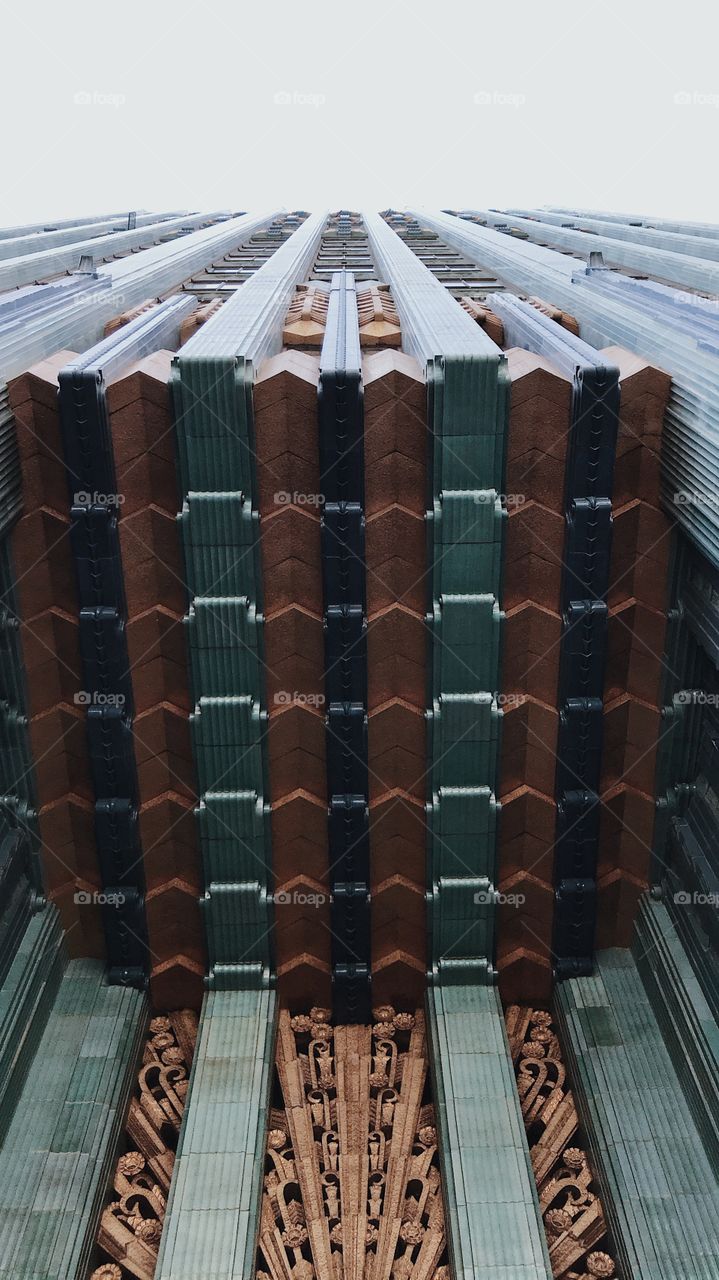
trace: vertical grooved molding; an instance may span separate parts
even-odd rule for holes
[[[506,344],[530,349],[547,358],[572,384],[572,405],[564,474],[564,535],[560,597],[562,625],[559,654],[558,695],[559,719],[557,738],[555,788],[557,811],[554,859],[555,902],[552,946],[557,976],[591,971],[595,935],[604,693],[612,521],[612,486],[619,416],[619,368],[529,303],[496,293],[487,301],[503,325]]]
[[[322,504],[322,560],[324,587],[325,674],[330,861],[333,998],[335,1016],[342,1022],[368,1023],[370,1011],[369,785],[367,763],[367,603],[365,574],[364,433],[363,395],[356,285],[351,271],[333,273],[320,364],[318,403]]]
[[[127,637],[127,604],[119,530],[124,495],[119,494],[107,396],[107,386],[140,357],[178,340],[180,322],[197,306],[194,298],[172,298],[140,315],[58,371],[59,408],[70,501],[70,538],[77,582],[80,650],[84,687],[75,693],[75,702],[85,708],[94,798],[94,821],[102,891],[101,909],[110,981],[143,987],[148,979],[150,964],[145,907],[145,875],[138,819],[139,796],[134,718],[135,710]]]

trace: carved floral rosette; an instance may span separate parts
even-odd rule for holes
[[[103,1210],[97,1240],[99,1254],[109,1258],[93,1270],[90,1280],[152,1280],[155,1270],[180,1127],[187,1093],[189,1073],[196,1040],[198,1021],[195,1012],[185,1010],[153,1018],[150,1023],[135,1095],[131,1100],[126,1127],[127,1150],[117,1160],[108,1202]]]
[[[398,1013],[389,1005],[374,1010],[374,1026],[332,1026],[330,1010],[314,1008],[293,1018],[285,1011],[280,1016],[276,1065],[281,1105],[272,1111],[268,1130],[256,1280],[448,1280],[440,1174],[433,1106],[427,1100],[428,1071],[423,1013]]]
[[[563,1062],[558,1038],[549,1011],[514,1005],[506,1010],[506,1025],[517,1079],[517,1083],[553,1273],[555,1280],[613,1280],[616,1276],[615,1262],[602,1246],[606,1244],[607,1228],[602,1204],[586,1153],[575,1143],[579,1129],[579,1120]]]

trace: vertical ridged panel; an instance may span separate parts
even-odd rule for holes
[[[33,1280],[40,1275],[49,1280],[82,1280],[89,1264],[100,1210],[119,1139],[145,1029],[146,1011],[144,996],[131,989],[105,986],[101,963],[89,960],[70,961],[62,978],[31,1064],[28,1068],[0,1154],[0,1276],[15,1280]]]
[[[244,1280],[253,1273],[263,1164],[265,1121],[270,1099],[275,1030],[275,995],[266,991],[212,991],[205,998],[156,1273],[156,1280],[196,1280],[201,1273],[205,1280]]]
[[[495,293],[487,300],[502,322],[507,345],[526,348],[548,359],[573,384],[572,408],[564,482],[565,530],[561,589],[562,623],[559,664],[557,766],[555,783],[557,810],[554,881],[556,890],[553,937],[556,969],[559,975],[590,971],[596,923],[596,871],[599,835],[599,797],[603,720],[603,698],[607,633],[613,478],[619,415],[618,369],[592,348],[526,302]]]
[[[59,275],[64,272],[77,270],[82,256],[111,257],[115,254],[149,247],[172,235],[201,228],[218,215],[218,213],[190,215],[165,221],[152,223],[133,230],[125,230],[104,235],[100,239],[76,237],[73,243],[26,254],[0,262],[0,290],[15,288],[49,276]]]
[[[645,894],[640,908],[633,951],[636,962],[696,1124],[715,1168],[719,1171],[719,1038],[716,1021],[666,907]]]
[[[60,419],[69,498],[70,536],[77,582],[83,685],[80,701],[87,709],[86,724],[93,779],[97,849],[102,889],[106,899],[102,912],[109,971],[113,981],[143,986],[150,968],[144,898],[145,878],[137,815],[139,796],[136,743],[133,734],[134,706],[127,638],[127,603],[117,513],[122,511],[124,495],[119,493],[107,395],[107,386],[146,354],[178,344],[180,324],[196,309],[196,299],[179,296],[152,308],[64,366],[58,374]]]
[[[161,296],[179,285],[190,275],[271,223],[271,214],[222,219],[214,224],[106,264],[90,275],[73,276],[39,286],[30,286],[4,297],[0,305],[0,378],[8,380],[59,348],[82,350],[102,338],[104,325],[119,313],[151,298]]]
[[[719,1205],[717,1173],[705,1148],[633,955],[625,950],[598,951],[596,977],[571,979],[557,988],[558,1026],[593,1161],[602,1181],[607,1222],[625,1275],[641,1280],[708,1280],[716,1275],[719,1262],[716,1228]]]
[[[718,331],[714,303],[651,281],[635,280],[611,271],[586,269],[585,264],[556,251],[450,215],[424,213],[417,215],[448,242],[495,271],[516,289],[545,297],[570,312],[580,322],[585,340],[600,348],[611,342],[638,353],[672,376],[673,384],[665,419],[662,455],[664,504],[713,564],[719,564],[719,510],[713,496],[719,486],[719,396]],[[719,286],[716,276],[712,285],[712,263],[702,263],[697,289],[706,292]],[[661,253],[652,259],[653,274],[663,278]],[[601,248],[595,242],[577,231],[585,249]]]
[[[269,788],[258,496],[254,451],[253,386],[258,363],[279,348],[288,300],[312,263],[324,221],[322,214],[309,217],[191,338],[175,359],[172,380],[177,436],[182,507],[180,515],[190,606],[188,620],[195,709],[191,717],[193,748],[200,790],[199,829],[205,873],[204,909],[212,989],[258,987],[268,982],[271,964]],[[225,880],[215,879],[218,864],[207,820],[211,813],[214,826],[237,817],[243,829],[228,827],[221,863],[228,874]],[[263,821],[248,831],[239,797],[254,793]],[[227,856],[234,842],[237,853],[236,870],[230,871]],[[238,803],[215,800],[233,792]],[[233,656],[230,642],[242,649],[242,657]]]
[[[431,622],[429,660],[429,790],[430,832],[428,875],[430,969],[440,982],[444,966],[452,981],[493,980],[496,865],[496,821],[483,822],[477,831],[483,838],[459,855],[457,841],[439,837],[441,825],[436,816],[442,787],[489,789],[495,802],[501,712],[498,707],[501,564],[505,513],[502,504],[509,384],[504,356],[379,215],[366,215],[370,244],[381,275],[390,284],[402,324],[404,349],[412,352],[426,368],[428,427],[433,437],[433,459],[428,485],[428,560],[431,567],[428,607]]]
[[[447,1213],[448,1236],[453,1276],[487,1279],[510,1277],[514,1280],[547,1280],[551,1273],[498,991],[486,986],[434,987],[428,991],[428,1030]]]
[[[516,215],[481,210],[472,212],[477,220],[495,228],[499,227],[521,233],[531,241],[575,252],[578,258],[587,257],[590,252],[600,252],[608,264],[653,276],[673,283],[716,293],[719,289],[719,265],[702,257],[700,245],[690,257],[680,252],[672,252],[669,243],[653,247],[633,242],[626,242],[599,234],[587,236],[585,232],[539,222]]]
[[[356,284],[353,273],[343,270],[332,274],[325,334],[321,351],[318,402],[321,479],[324,499],[322,518],[322,562],[324,594],[327,789],[329,816],[333,1001],[337,1022],[366,1024],[369,1020],[371,1004],[371,959],[369,871],[369,791],[367,731],[367,601],[364,492],[364,410]],[[338,813],[352,809],[356,812],[357,824],[338,819]]]

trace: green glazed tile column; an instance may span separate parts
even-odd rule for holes
[[[245,1280],[254,1276],[256,1239],[264,1161],[264,1139],[273,1070],[276,1008],[274,991],[211,991],[205,998],[155,1278],[160,1280]]]

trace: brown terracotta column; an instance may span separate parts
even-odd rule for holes
[[[285,351],[260,367],[254,390],[254,420],[263,586],[265,673],[269,719],[268,742],[273,870],[275,891],[275,937],[278,989],[281,1002],[294,1009],[313,1004],[324,1006],[331,1002],[329,867],[324,707],[324,655],[320,534],[320,480],[317,423],[318,357],[299,351]]]
[[[547,1001],[551,987],[552,962],[551,947],[554,897],[553,870],[556,809],[554,796],[558,718],[558,683],[561,628],[560,602],[564,535],[564,468],[571,413],[571,383],[540,356],[521,349],[506,352],[511,383],[506,481],[508,520],[505,548],[503,607],[505,613],[501,698],[504,713],[500,770],[499,890],[508,900],[499,904],[497,965],[502,999]]]
[[[660,714],[666,620],[666,599],[672,523],[659,506],[659,463],[662,423],[671,382],[669,376],[623,348],[609,347],[602,353],[619,367],[621,396],[613,502],[613,528],[609,593],[608,648],[604,698],[604,743],[602,763],[599,857],[597,872],[597,948],[630,945],[639,896],[647,888],[655,812],[655,775],[658,741],[662,732]]]
[[[426,629],[427,574],[425,536],[426,394],[420,366],[399,351],[384,350],[364,356],[365,473],[368,700],[368,764],[369,768],[372,965],[373,1005],[388,1003],[410,1010],[422,997],[425,984],[426,954],[425,892],[426,876],[426,833],[424,799],[426,791]]]
[[[134,707],[133,729],[140,809],[138,817],[146,886],[146,911],[150,957],[150,993],[156,1008],[200,1007],[204,988],[205,950],[198,899],[201,889],[201,873],[193,813],[197,800],[189,731],[190,698],[188,660],[183,621],[186,605],[183,563],[176,519],[177,503],[173,422],[168,383],[172,353],[161,350],[143,360],[106,390],[119,493],[122,497],[119,526],[127,609],[127,638]]]

